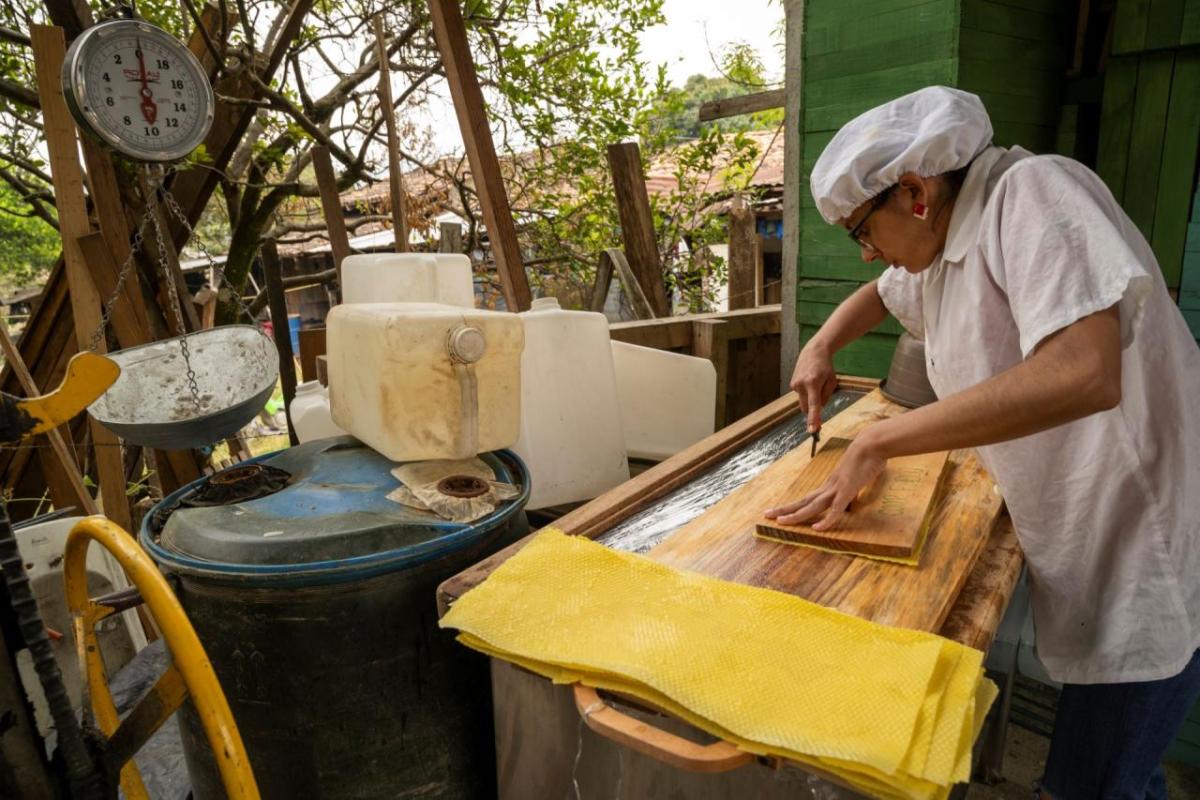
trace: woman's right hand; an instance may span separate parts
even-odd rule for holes
[[[832,354],[813,339],[804,347],[799,356],[789,385],[791,389],[797,393],[801,410],[807,417],[807,429],[809,433],[817,432],[821,426],[821,409],[833,394],[837,385],[837,377],[833,367]]]

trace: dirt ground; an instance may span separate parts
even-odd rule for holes
[[[980,783],[972,783],[967,794],[968,800],[1030,800],[1032,783],[1040,776],[1049,745],[1048,739],[1016,725],[1009,725],[1003,771],[1005,778],[1003,782],[991,786]],[[1200,800],[1200,769],[1169,761],[1166,766],[1168,785],[1171,800]]]

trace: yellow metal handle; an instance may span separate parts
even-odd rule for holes
[[[205,652],[179,602],[153,562],[130,535],[119,526],[102,516],[90,516],[75,525],[68,536],[63,563],[68,605],[72,618],[81,671],[86,677],[95,719],[105,737],[112,738],[122,724],[114,706],[94,625],[115,611],[88,598],[86,559],[88,545],[95,540],[118,560],[157,621],[172,657],[173,665],[155,687],[168,717],[184,698],[179,682],[190,695],[212,749],[229,800],[258,800],[259,794],[243,744],[226,699]],[[148,797],[134,762],[130,760],[121,768],[121,787],[129,800],[139,800]]]

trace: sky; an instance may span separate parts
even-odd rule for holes
[[[693,74],[720,75],[714,60],[728,44],[749,43],[758,53],[763,62],[768,80],[781,82],[783,73],[782,38],[774,33],[784,20],[782,0],[665,0],[662,8],[667,23],[647,30],[642,36],[643,56],[652,65],[666,63],[669,81],[680,87]],[[441,154],[463,151],[455,115],[448,96],[443,90],[442,103],[426,107],[427,123],[432,127],[434,148]]]

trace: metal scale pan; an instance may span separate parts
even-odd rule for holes
[[[278,355],[272,340],[258,328],[242,325],[229,325],[189,334],[187,340],[201,404],[198,410],[190,393],[186,366],[177,337],[108,354],[121,368],[121,375],[111,388],[88,408],[91,414],[106,427],[131,444],[167,450],[201,448],[233,434],[250,422],[260,412],[273,392],[279,375]]]

